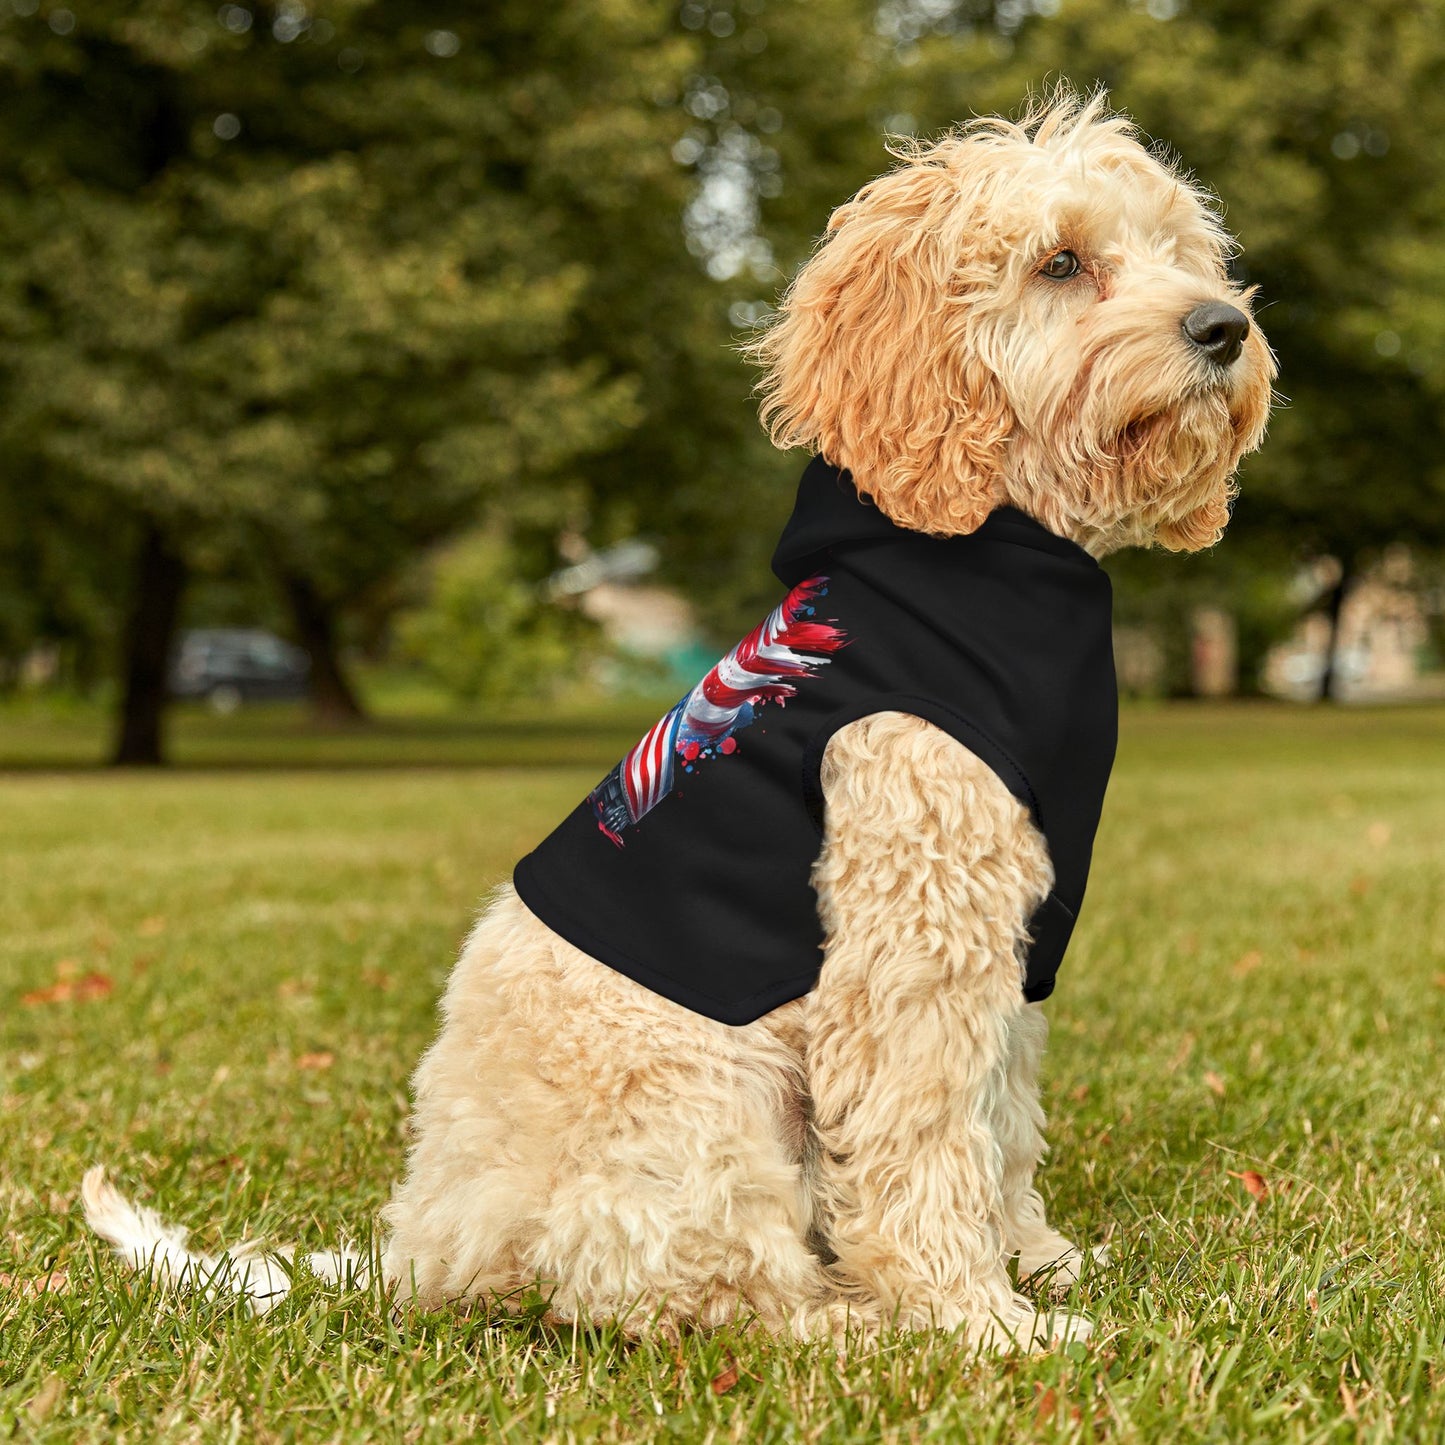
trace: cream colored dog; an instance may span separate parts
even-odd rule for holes
[[[1081,1255],[1049,1225],[1033,1178],[1044,1148],[1037,1081],[1046,1021],[1019,991],[1028,920],[1053,881],[1047,846],[1023,807],[988,766],[943,732],[909,715],[878,713],[835,734],[825,756],[826,834],[813,874],[827,944],[817,988],[744,1027],[728,1027],[670,1002],[562,942],[503,887],[472,933],[444,996],[442,1032],[417,1069],[409,1172],[386,1210],[385,1277],[400,1294],[426,1304],[514,1297],[540,1284],[557,1319],[623,1319],[630,1329],[667,1332],[748,1317],[774,1332],[835,1337],[891,1326],[962,1328],[976,1345],[1032,1345],[1088,1333],[1080,1317],[1044,1316],[1012,1287],[1006,1265],[1073,1278]],[[901,163],[840,208],[754,351],[765,369],[763,411],[777,445],[821,451],[898,524],[930,534],[968,533],[1006,502],[1098,556],[1128,543],[1194,550],[1215,543],[1227,522],[1233,470],[1266,427],[1273,359],[1224,267],[1231,246],[1209,201],[1104,106],[1059,95],[1017,124],[990,118],[902,152]],[[93,1170],[84,1195],[92,1224],[137,1263],[159,1251],[164,1273],[231,1269],[262,1306],[285,1282],[267,1263],[200,1261],[149,1212],[132,1210]]]

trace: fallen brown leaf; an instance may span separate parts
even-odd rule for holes
[[[107,975],[99,973],[90,973],[80,977],[62,978],[52,985],[23,994],[20,1001],[23,1006],[34,1006],[75,1001],[89,1001],[107,996],[114,990],[113,980]]]
[[[26,1298],[35,1298],[47,1294],[61,1294],[69,1292],[70,1284],[66,1269],[62,1268],[37,1277],[25,1277],[11,1273],[0,1272],[0,1289],[13,1289]]]
[[[1203,1081],[1210,1091],[1220,1098],[1226,1097],[1226,1084],[1224,1078],[1213,1070],[1204,1072]]]
[[[1082,1083],[1071,1091],[1070,1096],[1073,1101],[1083,1103],[1087,1098],[1090,1091],[1090,1086],[1086,1083]]]
[[[1053,1422],[1057,1409],[1057,1393],[1052,1387],[1042,1389],[1037,1396],[1035,1415],[1035,1424],[1042,1425]]]
[[[1269,1192],[1268,1182],[1255,1170],[1245,1170],[1240,1172],[1228,1171],[1229,1176],[1239,1180],[1246,1191],[1256,1200],[1263,1200]]]
[[[727,1367],[711,1380],[711,1389],[714,1394],[720,1396],[730,1391],[737,1385],[739,1378],[739,1370],[735,1359],[730,1355]]]
[[[320,1071],[331,1068],[334,1062],[334,1053],[327,1051],[317,1051],[304,1054],[296,1058],[295,1065],[296,1069]]]
[[[1434,986],[1445,990],[1445,972],[1435,974],[1433,981]]]
[[[1264,961],[1262,952],[1256,949],[1245,953],[1233,964],[1232,971],[1236,977],[1244,977],[1259,967]]]
[[[22,995],[20,1001],[23,1006],[30,1007],[69,1000],[73,991],[70,983],[62,981],[48,987],[28,992]]]
[[[1349,890],[1352,896],[1359,898],[1366,896],[1370,891],[1373,885],[1373,880],[1364,875],[1358,875],[1350,881]]]

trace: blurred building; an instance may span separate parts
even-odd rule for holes
[[[579,553],[577,562],[552,574],[544,587],[551,599],[575,598],[581,610],[601,627],[614,655],[604,668],[603,680],[621,689],[637,686],[689,687],[716,661],[715,650],[709,648],[697,623],[693,607],[679,592],[646,580],[657,569],[658,551],[650,544],[631,538],[606,549]]]
[[[1445,672],[1438,671],[1431,656],[1427,598],[1418,582],[1408,547],[1389,548],[1379,564],[1350,585],[1341,607],[1335,653],[1337,696],[1343,700],[1360,702],[1445,697]],[[1260,680],[1265,691],[1284,698],[1310,700],[1318,697],[1331,638],[1330,620],[1321,606],[1303,616],[1290,638],[1269,652]],[[1302,577],[1304,595],[1320,599],[1336,584],[1338,567],[1328,560]]]

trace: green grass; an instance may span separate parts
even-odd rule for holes
[[[1438,1441],[1445,1438],[1443,1041],[1445,1029],[1445,711],[1298,711],[1259,707],[1129,712],[1086,913],[1055,999],[1046,1089],[1054,1149],[1043,1184],[1061,1228],[1114,1250],[1078,1291],[1099,1335],[1070,1355],[978,1362],[950,1338],[901,1338],[863,1359],[727,1335],[689,1340],[680,1352],[453,1312],[395,1320],[371,1292],[333,1292],[308,1279],[265,1320],[224,1304],[159,1297],[89,1243],[75,1213],[77,1182],[87,1163],[108,1160],[134,1195],[193,1227],[203,1247],[253,1232],[320,1246],[367,1227],[403,1161],[407,1072],[432,1032],[434,999],[479,898],[625,747],[643,716],[557,715],[538,724],[414,724],[338,745],[351,768],[260,770],[266,756],[322,763],[328,748],[285,719],[195,720],[177,750],[192,763],[241,763],[158,776],[42,771],[0,777],[0,1438],[48,1440],[785,1440]],[[54,764],[76,753],[37,747],[15,720],[0,724],[0,756]],[[23,1004],[23,995],[95,974],[113,985],[98,998]],[[1234,1176],[1250,1169],[1270,1182],[1257,1202]],[[713,1391],[731,1355],[741,1371],[733,1389]]]
[[[367,689],[372,721],[365,726],[330,729],[312,724],[304,704],[251,705],[229,716],[218,716],[203,704],[173,704],[166,726],[166,751],[169,762],[184,769],[439,767],[556,765],[560,758],[604,772],[676,696],[641,697],[618,703],[583,694],[563,699],[541,711],[514,707],[470,713],[440,710],[438,695],[385,679]],[[104,709],[90,703],[24,698],[0,704],[0,770],[32,771],[99,767],[110,756],[112,723]]]

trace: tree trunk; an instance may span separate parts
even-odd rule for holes
[[[187,571],[186,564],[157,526],[148,524],[138,552],[131,607],[125,631],[123,695],[118,733],[112,759],[114,765],[155,766],[164,763],[162,729],[168,694],[168,668]]]
[[[305,576],[287,571],[282,578],[298,640],[311,659],[309,686],[313,712],[319,722],[332,727],[366,721],[366,714],[344,671],[337,650],[333,610]]]
[[[1339,701],[1339,677],[1337,662],[1340,637],[1340,624],[1344,602],[1354,579],[1353,558],[1342,557],[1340,575],[1329,596],[1326,611],[1329,629],[1319,691],[1318,701]]]

